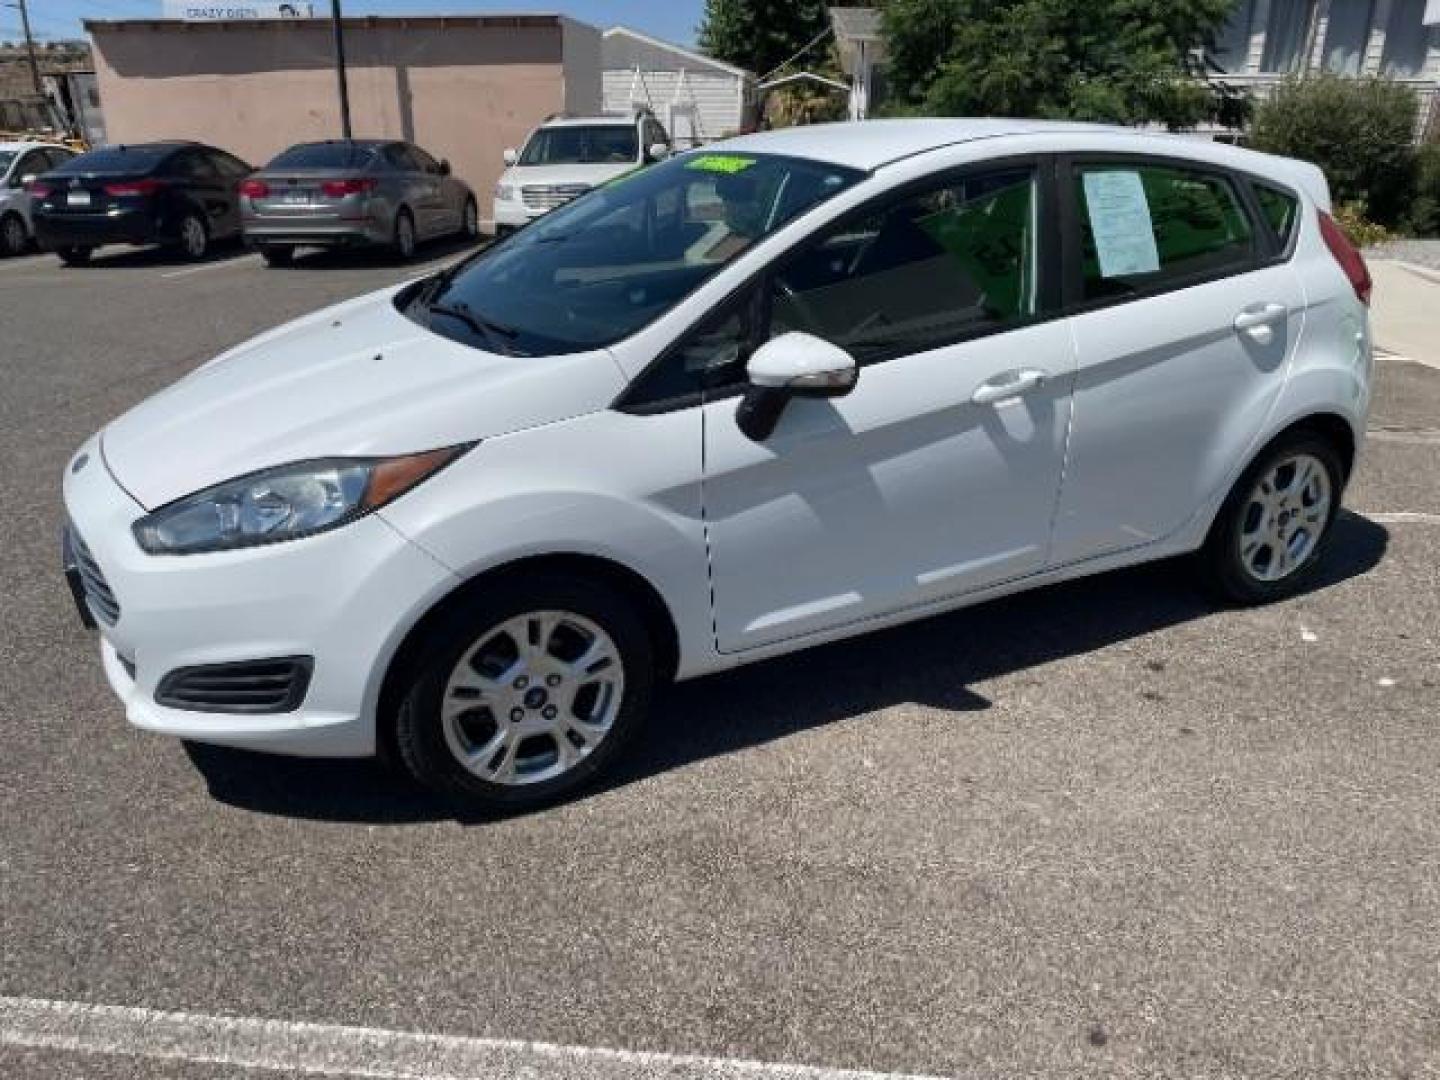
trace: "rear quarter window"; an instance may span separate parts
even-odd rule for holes
[[[1255,184],[1254,188],[1257,202],[1263,215],[1274,233],[1282,249],[1289,247],[1290,241],[1294,234],[1299,212],[1299,200],[1291,194],[1263,184]]]

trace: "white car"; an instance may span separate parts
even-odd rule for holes
[[[652,162],[667,158],[672,150],[669,137],[654,115],[643,109],[633,116],[553,117],[534,130],[521,150],[507,149],[504,153],[506,168],[494,190],[493,218],[496,233],[503,236],[599,185]]]
[[[1328,186],[1316,167],[1222,145],[1099,127],[1013,120],[916,120],[800,128],[749,136],[657,165],[587,196],[439,275],[343,303],[269,332],[219,357],[111,424],[83,446],[64,474],[69,574],[83,613],[99,622],[104,668],[133,725],[187,739],[305,755],[392,754],[438,791],[491,808],[535,806],[590,780],[635,739],[658,686],[1055,581],[1188,552],[1225,597],[1247,604],[1295,594],[1315,572],[1365,434],[1371,375],[1367,268],[1329,216]]]
[[[30,183],[39,176],[67,162],[75,156],[75,152],[64,146],[33,141],[15,142],[0,142],[0,255],[15,256],[23,253],[33,241]]]

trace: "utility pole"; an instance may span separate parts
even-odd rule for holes
[[[344,47],[341,7],[340,0],[331,0],[335,63],[337,77],[343,137],[347,140],[352,139],[352,132]]]
[[[7,0],[5,6],[17,8],[20,14],[26,46],[34,91],[38,96],[44,93],[41,80],[35,46],[30,27],[27,8],[25,0]]]

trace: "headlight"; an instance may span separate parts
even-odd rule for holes
[[[496,185],[494,193],[496,199],[502,201],[512,201],[514,198],[514,187],[509,184],[500,183]]]
[[[176,501],[135,522],[132,530],[141,548],[150,554],[187,554],[227,550],[295,539],[344,525],[388,503],[446,465],[468,449],[466,445],[399,457],[372,459],[331,459],[302,462],[270,469],[228,481]]]

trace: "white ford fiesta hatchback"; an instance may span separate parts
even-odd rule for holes
[[[1321,559],[1365,430],[1371,367],[1366,266],[1329,217],[1327,185],[1316,167],[1214,144],[1098,127],[1016,121],[915,121],[809,127],[745,137],[656,165],[588,194],[442,274],[328,308],[236,347],[109,425],[82,448],[64,473],[68,575],[84,614],[99,624],[104,669],[134,725],[188,739],[305,755],[393,754],[428,786],[491,808],[536,805],[592,779],[634,740],[658,686],[1067,577],[1190,551],[1220,592],[1238,602],[1263,602],[1300,590]]]

